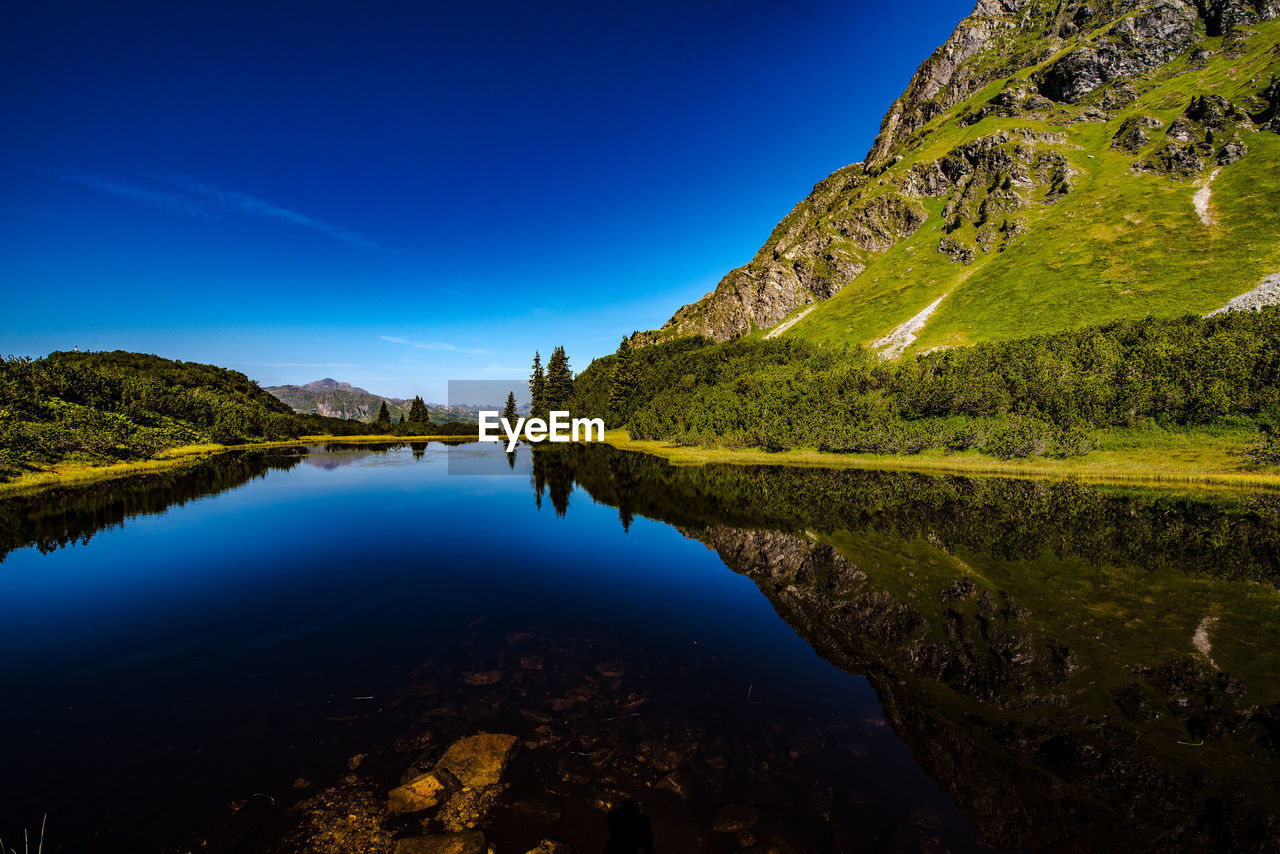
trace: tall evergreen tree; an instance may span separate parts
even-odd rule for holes
[[[636,368],[634,362],[632,349],[628,338],[624,336],[615,354],[608,407],[607,418],[610,426],[620,426],[625,423],[628,413],[628,409],[636,388]]]
[[[385,400],[381,402],[380,409],[376,419],[376,424],[381,428],[390,428],[391,424],[391,416]]]
[[[545,397],[548,410],[567,410],[573,390],[573,378],[568,359],[563,346],[557,346],[548,362],[545,383]]]
[[[431,421],[428,409],[420,396],[415,396],[411,404],[408,419],[410,423],[430,425]]]
[[[514,428],[519,416],[517,410],[516,402],[513,391],[509,391],[508,397],[501,416]]]
[[[546,383],[539,352],[535,353],[530,383],[530,389],[532,397],[531,416],[546,419],[548,411],[546,396]]]

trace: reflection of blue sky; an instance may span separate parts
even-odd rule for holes
[[[666,524],[636,517],[625,534],[616,508],[596,503],[581,488],[572,491],[566,516],[557,516],[548,497],[536,508],[528,453],[519,454],[518,476],[453,477],[445,450],[434,444],[419,461],[407,447],[390,453],[337,452],[349,465],[274,470],[237,488],[100,531],[87,543],[42,555],[32,547],[11,552],[0,573],[0,726],[21,744],[21,762],[6,754],[12,769],[38,755],[41,772],[10,775],[7,785],[31,787],[34,777],[66,794],[66,766],[82,775],[107,773],[124,787],[156,778],[149,761],[157,750],[181,763],[181,772],[229,762],[245,780],[264,768],[277,777],[277,767],[245,752],[266,748],[298,768],[321,748],[295,740],[287,726],[305,711],[319,717],[344,714],[358,697],[386,704],[424,662],[454,678],[459,650],[481,651],[500,662],[513,632],[540,631],[548,648],[547,670],[558,667],[552,651],[564,644],[593,655],[578,639],[604,633],[630,649],[648,690],[664,694],[695,678],[714,703],[748,711],[747,694],[804,728],[820,713],[856,727],[870,755],[850,770],[901,801],[949,811],[955,822],[967,825],[888,728],[871,686],[824,661],[780,617],[752,581],[727,569],[714,552]],[[238,720],[270,722],[248,732],[249,742],[235,725]],[[506,463],[497,447],[474,450]],[[157,808],[144,798],[137,809]]]

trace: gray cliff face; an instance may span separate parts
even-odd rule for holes
[[[954,110],[993,81],[1009,78],[1000,92],[984,103],[964,106],[952,120],[963,128],[991,115],[1069,123],[1107,121],[1135,99],[1134,85],[1194,48],[1204,37],[1225,34],[1223,50],[1230,51],[1240,28],[1280,16],[1280,0],[1072,0],[1059,4],[1041,0],[980,0],[974,10],[918,69],[904,93],[891,105],[865,161],[842,168],[823,181],[783,219],[751,261],[727,274],[712,293],[678,310],[660,330],[637,334],[634,343],[643,344],[681,335],[699,334],[722,340],[775,325],[800,307],[831,298],[862,273],[871,259],[917,231],[928,217],[922,199],[947,198],[945,232],[954,232],[957,211],[980,230],[975,244],[958,245],[944,237],[937,249],[963,264],[980,252],[1000,251],[1024,230],[1016,212],[1034,204],[1051,203],[1072,190],[1074,177],[1063,156],[1052,149],[1066,141],[1024,130],[1021,138],[986,139],[978,161],[970,142],[934,161],[920,155],[939,128],[934,120]],[[1241,126],[1280,130],[1280,92],[1274,85],[1258,97],[1269,105],[1251,118],[1230,105],[1210,105],[1227,116],[1226,128],[1189,116],[1187,128],[1169,127],[1169,147],[1133,169],[1181,177],[1244,157],[1248,148],[1232,133]],[[1164,130],[1147,123],[1127,128],[1116,150],[1136,151]],[[910,165],[907,179],[885,177],[886,170],[905,160]]]
[[[844,200],[868,181],[859,164],[854,164],[827,178],[776,227],[771,237],[750,263],[729,273],[712,294],[679,310],[663,329],[677,330],[682,334],[704,334],[722,341],[750,328],[773,326],[798,307],[830,297],[865,268],[865,256],[881,252],[913,233],[928,216],[919,201],[897,193],[888,193],[866,201],[847,211],[841,211]],[[816,227],[821,220],[825,228]]]

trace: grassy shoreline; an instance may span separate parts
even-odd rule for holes
[[[1239,433],[1228,431],[1183,431],[1155,436],[1149,431],[1105,433],[1099,448],[1082,457],[1066,459],[1039,458],[1003,460],[971,451],[948,454],[934,450],[915,455],[830,453],[811,449],[770,452],[758,449],[732,449],[680,446],[661,441],[632,439],[625,429],[607,431],[604,441],[615,448],[660,457],[676,465],[733,464],[897,471],[970,476],[1072,481],[1152,487],[1253,488],[1280,489],[1280,466],[1256,471],[1243,469],[1241,454],[1250,444]],[[175,447],[147,460],[101,465],[80,462],[61,464],[0,484],[0,498],[34,493],[56,487],[77,486],[181,468],[220,453],[311,444],[374,444],[468,439],[464,436],[316,435],[287,440],[233,445],[210,444]]]
[[[607,431],[604,441],[616,448],[658,456],[676,465],[699,465],[715,463],[879,470],[989,477],[1013,477],[1023,479],[1059,480],[1155,487],[1268,488],[1280,489],[1280,466],[1256,471],[1243,469],[1241,454],[1251,445],[1237,433],[1213,431],[1179,431],[1152,441],[1150,431],[1132,434],[1120,430],[1104,436],[1100,448],[1082,457],[1064,459],[1038,458],[1004,460],[970,451],[949,454],[933,450],[914,455],[832,453],[810,449],[770,452],[758,449],[731,449],[679,446],[660,441],[632,439],[624,429]],[[1146,444],[1134,444],[1134,434],[1148,437]]]
[[[161,452],[151,459],[101,465],[84,462],[70,462],[57,464],[41,471],[27,473],[7,482],[0,483],[0,499],[34,493],[56,487],[88,485],[105,481],[172,470],[191,465],[211,456],[227,452],[285,447],[312,444],[356,444],[371,443],[380,444],[425,441],[465,440],[470,437],[453,435],[444,436],[430,435],[413,436],[369,435],[344,436],[312,435],[293,439],[232,445],[210,444],[179,446]]]

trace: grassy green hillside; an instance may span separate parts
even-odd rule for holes
[[[980,225],[969,219],[947,236],[942,197],[924,201],[929,219],[914,234],[873,259],[852,283],[797,322],[787,334],[819,342],[872,343],[940,297],[945,297],[912,346],[918,350],[1076,327],[1121,318],[1210,312],[1280,269],[1280,134],[1244,128],[1239,135],[1250,151],[1237,162],[1180,176],[1134,169],[1166,144],[1159,133],[1133,152],[1111,144],[1126,122],[1144,116],[1158,118],[1166,129],[1185,113],[1193,96],[1213,92],[1234,103],[1249,104],[1280,69],[1280,22],[1263,23],[1238,56],[1219,53],[1197,69],[1184,54],[1148,80],[1136,100],[1104,122],[1078,121],[1091,104],[1063,108],[1045,121],[992,115],[966,127],[962,121],[1016,80],[1028,80],[1051,60],[992,84],[926,126],[918,147],[876,179],[886,188],[901,180],[915,164],[940,160],[964,144],[1007,130],[1019,146],[1021,129],[1058,137],[1034,146],[1061,154],[1073,170],[1072,189],[1054,201],[1039,200],[1016,212],[1025,232],[1002,251],[975,251],[971,263],[957,262],[937,249],[943,236],[977,248]],[[1193,195],[1214,172],[1206,226],[1193,205]],[[1206,39],[1202,49],[1221,51],[1220,39]]]
[[[1090,454],[1109,430],[1226,428],[1241,434],[1238,464],[1273,465],[1280,460],[1280,306],[1256,312],[1230,312],[1211,317],[1131,320],[884,361],[860,348],[821,346],[792,335],[766,341],[742,338],[724,342],[689,336],[595,360],[575,381],[571,410],[576,414],[601,416],[609,427],[626,427],[633,438],[726,448],[805,449],[854,454],[919,454],[934,449],[951,453],[974,451],[998,458],[1075,457]],[[1245,453],[1250,436],[1260,445]]]
[[[166,450],[180,446],[211,443],[232,444],[327,433],[346,434],[374,431],[369,425],[311,416],[300,416],[241,373],[205,364],[178,361],[145,354],[118,351],[91,353],[56,352],[40,359],[0,358],[0,481],[60,463],[106,464],[151,459]]]
[[[1280,293],[1280,27],[1275,5],[1241,0],[1195,4],[1182,0],[1083,3],[1078,0],[982,0],[942,47],[924,62],[904,94],[890,108],[867,160],[832,172],[782,220],[752,260],[727,275],[712,293],[680,309],[661,330],[636,335],[638,345],[686,335],[792,337],[818,343],[868,346],[884,357],[1044,333],[1118,320],[1208,313],[1265,284],[1272,303]]]

